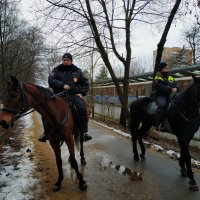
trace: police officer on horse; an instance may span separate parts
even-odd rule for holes
[[[159,131],[165,131],[165,129],[163,125],[164,121],[167,111],[168,106],[170,101],[170,96],[176,93],[177,91],[177,86],[175,81],[173,77],[169,73],[169,67],[166,62],[161,62],[158,66],[157,70],[156,75],[153,82],[153,90],[156,94],[156,103],[158,107],[157,106],[156,117],[156,130]]]
[[[69,53],[65,53],[62,58],[63,63],[54,68],[48,78],[48,81],[49,85],[53,90],[55,94],[64,91],[62,90],[67,90],[70,96],[73,103],[76,107],[81,123],[81,130],[83,131],[84,135],[84,141],[86,141],[92,139],[92,137],[91,136],[87,134],[88,128],[88,117],[87,110],[85,102],[83,98],[87,93],[89,89],[89,84],[88,80],[83,74],[82,70],[73,64],[73,58],[71,54]],[[48,138],[44,130],[44,134],[41,135],[38,140],[45,143]],[[45,131],[45,127],[44,125],[44,129]]]

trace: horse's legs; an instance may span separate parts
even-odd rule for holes
[[[86,190],[87,188],[87,186],[86,181],[84,181],[81,174],[78,169],[78,165],[76,160],[75,157],[74,142],[72,134],[65,140],[65,141],[68,147],[69,152],[70,156],[70,161],[71,167],[75,170],[77,177],[79,180],[79,186],[81,190]]]
[[[139,157],[137,147],[138,131],[140,123],[141,122],[135,119],[132,119],[130,124],[131,136],[132,136],[133,150],[134,159],[135,161],[139,161]]]
[[[86,161],[84,156],[83,145],[83,138],[84,134],[80,134],[80,152],[81,160],[81,164],[84,165],[86,164]]]
[[[179,165],[181,168],[180,172],[181,170],[181,175],[185,177],[187,177],[187,171],[185,166],[185,162],[183,157],[183,153],[181,152],[180,151]]]
[[[74,153],[71,153],[70,151],[70,159],[71,167],[75,170],[77,177],[79,180],[79,186],[81,190],[86,190],[87,188],[87,186],[86,181],[84,181],[81,174],[78,169],[78,165],[76,160],[75,157]]]
[[[142,140],[142,134],[143,136],[142,131],[142,126],[138,132],[138,140],[142,154],[141,152],[140,156],[142,159],[145,158],[145,150],[146,152],[144,144]]]
[[[139,157],[137,147],[137,136],[135,133],[132,137],[133,145],[133,149],[134,159],[135,161],[139,161]]]
[[[145,158],[145,154],[146,150],[142,139],[143,139],[144,134],[149,130],[152,125],[150,122],[146,121],[141,123],[143,124],[142,125],[139,130],[138,135],[138,139],[140,146],[142,154],[141,152],[140,156],[142,159]]]
[[[61,186],[61,183],[63,179],[62,161],[61,155],[61,151],[59,143],[56,143],[55,140],[53,142],[52,139],[50,139],[50,143],[53,149],[55,154],[57,167],[58,173],[58,178],[53,189],[54,192],[55,190],[55,192],[60,190]]]
[[[189,180],[190,189],[196,191],[198,190],[198,187],[194,178],[194,177],[191,164],[191,158],[188,147],[190,145],[183,141],[181,141],[179,139],[179,143],[181,150],[181,159],[183,159],[183,160],[181,160],[181,164],[179,160],[179,162],[182,166],[180,167],[184,167],[183,164],[185,160],[185,162],[187,170],[187,176],[189,177],[190,181]]]

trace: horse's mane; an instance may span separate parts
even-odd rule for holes
[[[195,83],[192,83],[190,86],[179,95],[178,95],[175,105],[176,103],[176,106],[180,108],[183,107],[185,108],[190,112],[189,110],[193,110],[191,111],[195,110],[195,106],[196,106],[194,102],[195,102],[194,99],[196,98],[195,95]]]
[[[49,98],[53,96],[54,94],[49,88],[41,87],[43,86],[36,85],[29,83],[27,84],[29,84],[36,87],[37,89],[43,93],[46,98]]]
[[[194,83],[192,83],[192,84],[188,86],[188,88],[183,91],[183,92],[178,95],[179,98],[177,99],[187,99],[189,94],[190,95],[191,95],[191,91],[193,91],[194,85]]]
[[[46,97],[48,98],[54,95],[52,91],[48,88],[47,88],[40,86],[37,85],[37,87],[45,96]]]

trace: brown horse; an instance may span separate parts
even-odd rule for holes
[[[75,144],[78,144],[81,137],[79,133],[74,134],[74,122],[71,110],[69,104],[60,97],[51,93],[48,89],[43,87],[28,83],[22,83],[18,81],[15,77],[11,76],[11,81],[7,81],[8,85],[7,94],[4,101],[4,107],[0,115],[0,124],[3,128],[7,128],[11,127],[18,118],[25,115],[30,112],[29,110],[32,108],[39,112],[44,120],[45,124],[45,128],[49,131],[47,133],[49,137],[50,144],[53,149],[55,154],[57,167],[58,171],[58,178],[54,186],[54,191],[59,191],[61,187],[61,183],[63,179],[62,161],[61,156],[61,151],[60,147],[63,141],[67,144],[70,156],[70,162],[72,167],[76,172],[77,177],[79,180],[79,186],[81,190],[86,190],[87,186],[86,181],[84,181],[80,172],[79,171],[77,162],[75,158]],[[81,154],[82,164],[86,164],[85,163],[84,155],[82,151]],[[83,143],[83,140],[80,142]]]

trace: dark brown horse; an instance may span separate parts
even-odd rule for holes
[[[79,180],[79,186],[81,190],[86,190],[87,186],[86,181],[84,181],[80,172],[79,171],[77,162],[75,158],[75,144],[79,144],[80,136],[79,132],[74,135],[74,122],[71,110],[69,104],[60,97],[52,94],[48,89],[43,87],[28,83],[22,83],[18,81],[15,77],[11,77],[11,81],[8,81],[8,85],[7,94],[4,101],[4,107],[1,112],[0,117],[0,125],[4,128],[8,128],[14,124],[14,121],[28,113],[31,108],[33,108],[40,113],[45,122],[45,127],[48,131],[47,132],[51,146],[54,150],[58,172],[58,178],[56,182],[54,187],[54,191],[60,191],[61,183],[63,179],[63,175],[61,153],[60,147],[62,142],[64,142],[67,144],[70,156],[70,162],[72,167],[76,172],[77,177]],[[85,165],[85,160],[83,152],[81,152],[81,162]],[[81,142],[81,150],[83,150],[83,139]]]
[[[194,178],[191,163],[191,158],[189,150],[189,144],[195,133],[199,129],[200,123],[200,115],[199,111],[200,107],[200,78],[193,76],[193,82],[190,87],[186,89],[183,93],[177,96],[176,100],[170,107],[167,113],[167,117],[173,134],[176,135],[180,148],[180,155],[179,164],[181,168],[181,174],[188,177],[190,179],[189,184],[191,190],[197,191],[198,187]],[[139,157],[137,147],[137,141],[139,142],[141,149],[142,153],[140,155],[141,159],[145,157],[145,147],[142,140],[145,134],[155,123],[155,115],[149,114],[148,109],[150,104],[153,100],[148,97],[144,97],[132,102],[130,108],[130,114],[131,118],[130,123],[130,127],[132,138],[133,144],[133,148],[134,160],[138,161]]]

